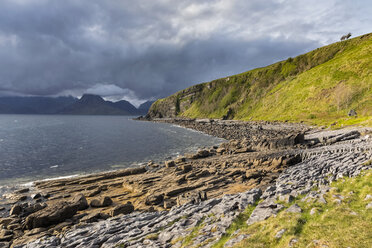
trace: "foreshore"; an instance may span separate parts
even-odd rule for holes
[[[371,167],[367,162],[371,160],[372,142],[370,135],[372,130],[367,128],[355,128],[331,131],[319,129],[302,124],[230,121],[202,119],[156,119],[152,121],[171,123],[229,140],[226,143],[159,163],[149,162],[146,166],[73,178],[36,182],[33,188],[20,190],[9,197],[8,202],[1,211],[3,216],[0,220],[3,230],[0,239],[4,246],[22,247],[26,243],[34,242],[29,247],[74,247],[79,244],[83,247],[110,247],[121,244],[129,246],[169,247],[170,241],[175,246],[177,237],[187,234],[188,228],[193,227],[203,218],[207,218],[211,214],[223,216],[220,220],[221,229],[206,238],[212,241],[220,237],[238,214],[261,198],[270,200],[282,196],[308,194],[313,186],[325,185],[343,176],[354,176]],[[177,224],[184,215],[189,222],[177,227]],[[155,232],[158,238],[153,240],[147,237]],[[203,244],[206,240],[195,240],[194,245]],[[93,229],[96,233],[102,233],[102,237],[94,237]],[[166,230],[173,235],[166,236],[162,230]],[[290,180],[292,185],[282,186]],[[328,167],[322,168],[325,160]],[[85,230],[83,235],[78,235],[81,230]],[[297,168],[297,173],[292,172]]]

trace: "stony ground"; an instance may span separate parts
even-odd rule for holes
[[[0,246],[27,247],[112,247],[116,246],[129,247],[210,247],[222,237],[231,224],[247,207],[253,210],[247,223],[251,224],[276,214],[283,206],[276,203],[276,199],[287,200],[300,194],[322,200],[322,193],[312,191],[314,186],[325,185],[344,176],[354,176],[371,167],[372,140],[367,134],[368,130],[354,130],[331,131],[312,130],[301,125],[291,128],[288,124],[281,130],[277,125],[266,124],[247,128],[240,139],[233,139],[221,146],[202,150],[195,154],[191,154],[157,165],[150,162],[148,167],[132,169],[72,179],[37,183],[34,190],[37,194],[30,197],[30,192],[18,192],[14,197],[10,216],[0,219],[3,229],[0,233]],[[237,134],[229,122],[226,126],[218,124],[227,139],[228,130],[233,130],[231,137]],[[226,246],[239,242],[247,237],[239,235],[229,240]],[[201,132],[205,127],[210,130],[207,120],[195,124]],[[262,134],[258,140],[258,129]],[[9,213],[6,205],[5,213]]]

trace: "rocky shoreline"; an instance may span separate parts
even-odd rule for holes
[[[287,199],[301,195],[321,199],[322,191],[313,191],[314,185],[322,188],[330,182],[346,176],[356,176],[363,170],[371,169],[372,149],[371,129],[359,128],[332,131],[315,129],[302,124],[210,120],[159,119],[154,120],[178,125],[230,140],[219,146],[203,149],[194,154],[190,154],[157,164],[150,161],[147,166],[74,178],[37,182],[34,188],[21,190],[9,196],[8,202],[0,212],[3,216],[0,220],[0,247],[113,247],[119,245],[123,247],[155,247],[210,246],[219,239],[237,216],[248,206],[255,206],[259,198],[263,200],[255,208],[248,222],[253,223],[275,215],[282,207],[274,201],[280,198]],[[195,227],[204,235],[196,235],[186,246],[181,239],[190,234]],[[229,242],[230,246],[246,237],[237,236]]]

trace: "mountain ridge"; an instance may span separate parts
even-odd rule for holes
[[[79,99],[71,96],[65,97],[66,96],[56,97],[46,97],[32,96],[28,97],[20,96],[6,96],[0,97],[0,114],[61,114],[84,115],[132,115],[134,116],[146,114],[150,105],[146,111],[146,107],[138,108],[138,109],[129,102],[125,100],[121,100],[116,102],[106,101],[101,96],[90,94],[85,94]],[[146,102],[141,105],[145,105],[150,103]]]

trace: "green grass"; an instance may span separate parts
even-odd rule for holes
[[[242,218],[238,218],[232,226],[232,231],[241,229],[239,234],[250,234],[251,236],[234,247],[288,247],[292,239],[296,239],[299,241],[292,247],[323,247],[321,246],[338,248],[345,247],[354,247],[367,248],[372,247],[372,209],[366,209],[367,201],[364,200],[367,194],[371,194],[372,190],[372,171],[370,170],[355,178],[346,178],[332,184],[333,189],[324,196],[328,204],[321,204],[314,201],[310,202],[301,201],[301,197],[297,198],[293,203],[285,204],[287,207],[294,203],[298,204],[302,209],[303,213],[288,213],[284,211],[280,212],[277,217],[272,217],[264,221],[248,226],[242,220]],[[215,247],[223,247],[223,245],[228,239],[229,235],[222,237]],[[341,204],[336,204],[334,195],[340,195],[344,197]],[[286,231],[280,239],[275,238],[276,233],[282,229],[286,229]],[[314,215],[310,215],[310,210],[314,208],[317,210]],[[244,220],[248,219],[243,214]]]
[[[203,217],[192,230],[190,234],[183,238],[182,239],[182,247],[185,247],[191,244],[192,244],[194,238],[198,235],[200,230],[204,225],[203,226],[203,222],[205,218],[206,217]]]
[[[372,34],[368,34],[363,36],[322,47],[308,53],[273,64],[263,68],[259,68],[236,75],[193,86],[177,93],[167,98],[158,100],[151,108],[150,112],[162,111],[173,107],[177,110],[173,115],[195,118],[221,118],[231,109],[233,113],[232,118],[244,120],[273,120],[296,122],[303,121],[307,123],[319,125],[330,125],[335,123],[340,126],[358,124],[372,126]],[[355,109],[358,114],[358,118],[348,118],[347,114],[350,109]],[[180,101],[187,104],[179,106]]]
[[[213,244],[212,248],[223,248],[225,244],[233,235],[237,230],[239,230],[245,226],[246,226],[246,222],[253,211],[257,204],[249,206],[245,211],[244,211],[240,214],[227,230],[225,234],[223,235],[219,241],[214,244]]]

